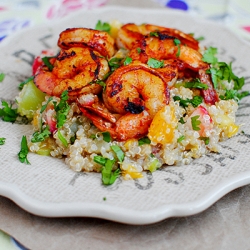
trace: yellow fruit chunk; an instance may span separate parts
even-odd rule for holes
[[[174,136],[174,132],[178,122],[175,116],[174,109],[172,106],[165,106],[159,111],[157,113],[153,119],[153,120],[150,126],[148,136],[151,141],[155,143],[165,144],[167,143],[171,143],[173,140]]]
[[[238,131],[239,130],[239,126],[234,123],[233,119],[226,115],[222,115],[221,117],[220,115],[220,122],[218,123],[218,127],[220,127],[224,132],[226,136],[230,138],[231,137],[235,135]]]
[[[117,36],[118,30],[121,28],[122,24],[121,22],[117,20],[114,20],[109,23],[111,27],[110,34],[113,38],[116,38]]]
[[[25,84],[22,90],[17,98],[18,108],[18,113],[23,116],[25,116],[30,119],[32,119],[35,111],[37,110],[40,105],[41,107],[41,105],[45,98],[45,94],[38,89],[35,85],[33,81],[32,80]]]
[[[143,176],[144,175],[140,172],[137,172],[134,166],[130,165],[126,170],[122,170],[122,175],[124,178],[128,178],[128,176],[133,179],[142,178]]]

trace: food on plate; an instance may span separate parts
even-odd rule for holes
[[[216,56],[217,49],[212,47],[202,47],[194,36],[175,29],[148,24],[139,25],[132,23],[122,24],[117,21],[109,23],[99,21],[95,29],[83,28],[71,28],[61,32],[58,39],[59,52],[44,51],[35,60],[33,66],[33,76],[23,85],[17,100],[18,106],[17,111],[32,121],[34,131],[23,137],[22,142],[24,154],[20,154],[23,162],[27,160],[27,149],[35,153],[64,159],[67,165],[75,171],[101,172],[103,184],[108,185],[114,183],[119,176],[129,179],[143,177],[144,171],[155,171],[163,166],[172,165],[188,164],[195,158],[199,158],[210,152],[220,152],[220,142],[236,135],[240,127],[235,120],[239,100],[249,93],[240,90],[244,84],[244,78],[239,78],[233,73],[231,64],[219,61]]]

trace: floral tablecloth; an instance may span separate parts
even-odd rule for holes
[[[79,9],[87,9],[96,8],[105,5],[110,1],[106,0],[28,0],[1,0],[0,5],[0,41],[12,33],[17,31],[49,20],[53,20],[61,18]],[[179,9],[188,12],[193,15],[199,15],[211,20],[222,23],[229,27],[232,30],[244,38],[250,41],[250,0],[167,0],[141,0],[141,5],[145,4],[145,1],[153,1],[159,4],[159,7]]]

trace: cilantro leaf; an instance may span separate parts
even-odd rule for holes
[[[130,57],[126,57],[124,63],[124,65],[130,65],[128,64],[132,63],[132,58]]]
[[[151,31],[149,34],[150,37],[159,37],[159,33],[156,31]]]
[[[185,88],[193,88],[202,89],[206,89],[204,90],[208,89],[208,85],[201,82],[200,79],[197,78],[195,79],[191,82],[186,82],[184,85]]]
[[[147,62],[147,65],[152,68],[162,68],[164,66],[164,62],[162,61],[157,60],[153,58],[149,58]]]
[[[124,160],[125,154],[124,153],[119,146],[115,145],[112,145],[111,148],[115,153],[120,163],[121,162]]]
[[[48,103],[54,98],[50,97],[49,98],[46,103],[47,104],[42,105],[40,112],[41,113],[43,113],[46,108],[47,108],[48,104]]]
[[[102,132],[104,142],[105,141],[106,142],[110,142],[111,140],[111,136],[109,132]]]
[[[6,101],[2,101],[2,104],[3,108],[0,108],[0,117],[2,117],[2,120],[5,121],[10,122],[14,122],[16,119],[18,115],[17,110],[18,109],[12,109],[12,105],[9,105]]]
[[[139,54],[140,54],[142,50],[140,49],[142,48],[138,47],[136,49],[138,53]]]
[[[181,41],[179,39],[175,38],[174,40],[174,44],[176,45],[178,49],[176,55],[176,57],[179,57],[180,55],[180,47]]]
[[[41,142],[45,140],[47,138],[48,138],[51,133],[48,126],[46,126],[45,129],[44,128],[41,132],[35,131],[37,132],[33,133],[32,137],[31,142],[35,143],[37,142]]]
[[[18,154],[19,159],[21,163],[23,163],[30,164],[30,163],[27,158],[28,153],[29,151],[27,143],[27,139],[26,136],[23,136],[21,142],[21,149],[19,153]]]
[[[49,71],[52,71],[54,67],[51,63],[50,60],[52,58],[56,58],[53,56],[51,57],[43,57],[42,60],[44,64],[48,67]]]
[[[5,74],[4,73],[0,73],[0,82],[4,82],[3,81],[5,77]]]
[[[6,138],[2,138],[4,137],[0,138],[0,145],[4,145],[5,143]]]
[[[138,140],[138,145],[140,146],[146,144],[150,144],[151,142],[151,140],[147,137],[145,137]]]
[[[100,31],[104,31],[108,33],[110,32],[111,28],[110,24],[106,22],[102,22],[101,20],[98,20],[97,25],[96,23],[95,29]]]
[[[109,66],[110,66],[110,70],[113,71],[114,71],[121,66],[121,62],[123,59],[124,58],[120,58],[115,57],[111,58],[108,62]]]
[[[216,56],[215,56],[217,53],[217,48],[211,47],[210,47],[204,52],[202,60],[205,62],[209,63],[213,65],[217,63],[218,60]]]
[[[200,137],[199,139],[204,141],[205,145],[208,145],[210,140],[210,138],[208,137]]]
[[[200,130],[199,124],[200,126],[201,122],[199,119],[200,116],[198,115],[191,117],[191,122],[193,130],[198,131]]]
[[[181,136],[177,139],[177,141],[178,143],[184,140],[185,138],[185,136],[183,135]]]
[[[246,96],[250,95],[250,92],[249,91],[245,91],[239,92],[237,90],[231,89],[230,90],[226,89],[225,94],[219,96],[221,100],[228,100],[233,99],[237,101],[238,102],[243,98]]]
[[[174,101],[179,101],[180,105],[181,106],[185,108],[188,107],[189,104],[191,104],[195,107],[197,107],[202,103],[203,99],[201,96],[194,96],[193,99],[188,99],[190,98],[184,99],[182,99],[182,98],[178,96],[175,96],[173,97]]]

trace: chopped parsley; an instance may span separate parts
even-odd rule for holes
[[[40,112],[41,113],[43,113],[46,108],[47,108],[48,104],[48,103],[54,98],[50,97],[49,98],[46,103],[47,104],[42,105]]]
[[[178,49],[176,55],[176,57],[179,57],[180,55],[180,47],[181,41],[179,39],[175,38],[174,40],[174,44],[176,45]]]
[[[102,132],[104,142],[105,141],[106,142],[110,142],[111,140],[111,136],[109,132]]]
[[[5,74],[4,73],[0,73],[0,82],[4,82],[3,81],[5,77]]]
[[[164,62],[162,61],[157,60],[153,58],[149,58],[147,62],[147,65],[152,68],[162,68],[164,66]]]
[[[138,47],[136,49],[138,53],[139,54],[140,54],[142,50],[140,49],[142,48]]]
[[[198,41],[202,41],[205,40],[205,37],[203,36],[201,36],[195,39]]]
[[[193,130],[198,131],[200,130],[200,126],[198,126],[202,123],[201,122],[199,119],[200,116],[198,115],[191,117],[191,122]]]
[[[101,80],[98,79],[93,81],[89,84],[98,84],[103,88],[103,92],[106,88],[106,83],[102,80]],[[108,73],[107,78],[109,75]],[[106,76],[103,77],[106,78]]]
[[[95,29],[100,31],[104,31],[108,33],[110,32],[111,28],[110,24],[106,22],[102,22],[101,20],[98,20],[97,25],[96,23]]]
[[[185,124],[184,118],[182,116],[179,120],[179,123],[184,124]]]
[[[191,82],[186,82],[184,85],[185,88],[193,88],[202,89],[206,89],[204,90],[208,89],[208,85],[201,82],[200,79],[197,78],[195,79]]]
[[[217,53],[217,48],[211,47],[210,47],[204,52],[202,60],[205,62],[206,62],[210,64],[214,65],[216,64],[218,60],[216,56],[215,56]]]
[[[102,183],[105,185],[112,185],[115,181],[120,175],[120,170],[119,168],[114,171],[112,171],[114,165],[116,161],[115,159],[111,160],[107,158],[102,157],[97,155],[98,156],[94,156],[94,161],[99,164],[103,166],[101,171],[102,175]]]
[[[42,60],[44,64],[48,67],[49,71],[52,71],[54,67],[50,62],[50,60],[51,58],[55,58],[54,55],[53,57],[43,57]]]
[[[2,138],[4,137],[0,138],[0,145],[4,145],[5,143],[6,138]]]
[[[3,108],[0,108],[0,117],[1,117],[3,121],[10,122],[15,122],[15,121],[18,116],[17,109],[13,109],[11,104],[9,104],[5,101],[2,101],[2,104]]]
[[[147,137],[145,137],[138,140],[138,145],[140,146],[146,144],[150,144],[151,142],[151,140]]]
[[[208,137],[200,137],[199,139],[204,141],[205,145],[208,145],[210,140],[210,138]]]
[[[68,145],[68,143],[66,139],[62,134],[59,129],[57,132],[58,138],[66,148]]]
[[[181,107],[182,106],[184,108],[188,107],[189,104],[191,104],[194,106],[192,107],[197,107],[202,103],[203,99],[201,96],[194,96],[193,99],[188,99],[190,98],[184,99],[182,99],[182,98],[178,96],[175,96],[173,97],[174,101],[179,101]]]
[[[27,158],[28,153],[29,151],[27,143],[27,139],[26,136],[23,136],[21,142],[21,149],[19,153],[18,152],[18,157],[21,163],[23,163],[30,164],[30,163]]]
[[[159,33],[157,31],[153,31],[149,33],[149,36],[152,37],[159,37]]]
[[[119,162],[123,162],[125,155],[124,153],[120,147],[116,145],[112,145],[111,148],[115,153],[117,157]]]
[[[54,107],[56,112],[57,128],[61,128],[64,124],[66,120],[68,112],[69,112],[70,107],[68,103],[67,104],[68,97],[68,93],[69,92],[65,91],[61,94],[61,99],[59,103],[58,104],[54,103]]]
[[[119,68],[121,65],[121,61],[124,59],[122,58],[115,57],[111,58],[108,62],[108,63],[110,67],[110,69],[112,72]]]
[[[124,63],[124,65],[130,65],[128,64],[132,63],[132,58],[130,57],[126,57]]]
[[[35,143],[37,142],[41,142],[45,140],[47,138],[48,138],[51,133],[48,126],[46,126],[41,132],[37,131],[34,133],[33,134],[31,140],[31,142]]]
[[[185,139],[185,136],[183,135],[181,136],[177,139],[177,142],[179,143]]]
[[[28,78],[24,81],[19,84],[18,88],[21,90],[23,89],[24,85],[28,83],[29,82],[34,79],[34,76],[32,76]]]
[[[233,99],[237,101],[237,102],[241,100],[244,97],[249,95],[250,94],[249,91],[245,91],[239,92],[237,90],[231,89],[230,90],[226,89],[225,94],[223,95],[218,96],[221,98],[219,99],[226,100]]]

